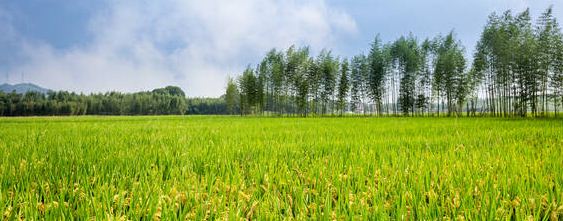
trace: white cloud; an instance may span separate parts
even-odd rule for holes
[[[222,94],[226,76],[238,73],[248,64],[253,63],[272,47],[285,48],[292,44],[307,44],[315,48],[332,48],[341,36],[357,33],[356,23],[348,14],[330,6],[323,0],[300,1],[296,0],[245,0],[227,1],[219,0],[197,1],[174,0],[152,1],[111,1],[109,7],[94,17],[89,25],[94,39],[87,45],[63,50],[54,48],[46,43],[22,43],[22,52],[28,57],[28,62],[14,71],[26,73],[26,78],[50,88],[87,92],[114,90],[125,91],[146,90],[167,85],[178,85],[185,89],[190,96],[218,96]]]

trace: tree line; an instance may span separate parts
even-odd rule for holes
[[[224,96],[227,114],[291,115],[300,116],[354,113],[359,114],[423,116],[481,115],[504,116],[546,116],[553,112],[556,116],[563,100],[563,36],[550,6],[534,23],[528,9],[517,14],[507,11],[502,14],[491,14],[476,46],[472,63],[468,64],[465,54],[465,49],[453,31],[446,35],[420,41],[412,34],[387,43],[382,42],[379,37],[375,38],[367,54],[359,54],[349,59],[335,56],[329,50],[323,50],[316,56],[312,56],[309,47],[291,47],[284,51],[271,49],[256,67],[248,67],[237,79],[228,79]]]
[[[0,92],[0,116],[43,116],[66,115],[154,115],[177,114],[185,114],[187,110],[187,101],[184,93],[179,87],[169,86],[168,87],[156,89],[152,91],[132,93],[127,93],[111,92],[86,95],[63,91],[43,93],[35,92],[31,91],[24,94],[20,94],[15,92],[7,93]]]
[[[201,98],[197,97],[193,98],[187,98],[187,114],[198,115],[223,115],[227,114],[226,102],[224,96],[217,98]]]

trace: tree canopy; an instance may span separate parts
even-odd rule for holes
[[[175,114],[185,114],[187,110],[187,101],[182,90],[179,87],[170,86],[160,89],[156,89],[151,92],[123,93],[116,92],[100,93],[87,95],[74,93],[65,91],[43,93],[35,92],[28,92],[24,94],[0,92],[0,116],[20,116],[43,115],[47,116],[54,115],[152,115]]]
[[[546,116],[550,113],[557,115],[563,101],[563,39],[559,25],[552,12],[552,8],[548,8],[534,24],[527,10],[517,14],[507,11],[500,15],[491,14],[478,42],[471,63],[465,56],[465,49],[453,31],[444,36],[420,40],[411,34],[386,44],[376,37],[367,53],[354,56],[350,59],[334,56],[330,50],[321,50],[316,57],[311,55],[308,47],[299,48],[292,46],[285,51],[272,49],[255,69],[248,67],[238,80],[239,84],[242,114],[291,115],[329,115],[349,113],[364,114],[418,116],[461,115],[465,111],[466,115],[519,116]]]

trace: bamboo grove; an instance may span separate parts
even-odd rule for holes
[[[232,114],[297,115],[302,116],[319,115],[368,114],[372,115],[441,116],[557,116],[563,99],[563,38],[558,22],[549,8],[533,21],[528,10],[517,14],[507,11],[502,14],[491,14],[476,46],[471,64],[465,57],[465,49],[453,31],[446,35],[420,41],[412,34],[387,43],[376,37],[367,53],[354,56],[350,59],[337,57],[327,50],[322,50],[316,57],[311,55],[309,47],[291,47],[284,51],[272,49],[255,68],[249,67],[236,79],[228,79],[225,96],[227,111]]]

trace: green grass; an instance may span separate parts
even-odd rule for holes
[[[475,220],[506,219],[562,219],[563,212],[563,120],[471,118],[266,118],[204,117],[72,117],[50,118],[0,118],[0,208],[4,219],[103,219],[122,218],[137,220],[142,218],[159,219],[233,219],[244,218],[265,220],[290,219],[368,219],[429,220],[446,218]]]

